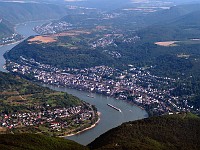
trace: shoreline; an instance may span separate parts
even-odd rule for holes
[[[49,22],[54,20],[58,20],[55,18],[50,19],[38,20],[27,21],[15,24],[14,25],[14,29],[15,33],[20,34],[16,31],[16,27],[20,25],[23,25],[24,23],[24,25],[28,23],[35,23],[45,21],[43,22],[48,22],[49,20]],[[25,38],[22,34],[22,39],[21,39],[17,41],[5,44],[0,44],[0,47],[11,45],[19,43],[25,39]]]
[[[105,96],[112,98],[116,99],[114,100],[119,100],[124,101],[129,104],[133,105],[141,109],[142,110],[146,111],[149,117],[149,113],[147,109],[143,106],[139,105],[132,101],[130,101],[123,99],[117,98],[113,96],[105,95],[101,93],[95,92],[94,92],[87,90],[82,89],[81,90],[81,91],[89,92],[100,95]],[[60,85],[62,87],[69,88],[70,89],[79,90],[80,89],[71,87],[65,86]],[[51,84],[46,83],[48,84],[46,85],[51,85],[55,86],[57,85]],[[40,81],[39,83],[41,83]],[[57,86],[59,87],[59,85]]]
[[[97,112],[98,116],[98,120],[93,124],[91,126],[84,129],[75,133],[71,133],[63,136],[58,136],[63,138],[73,136],[81,133],[91,129],[95,127],[96,127],[96,126],[100,121],[100,117],[101,113],[99,112]]]
[[[20,43],[20,42],[24,40],[24,37],[23,39],[13,42],[5,44],[1,44],[0,47],[7,46]]]
[[[43,22],[47,21],[51,21],[59,19],[60,18],[51,18],[53,19],[49,19],[35,20],[31,20],[23,22],[17,23],[16,22],[15,27],[21,25],[29,23],[36,23],[34,22],[38,23],[36,22],[41,22],[45,21]]]
[[[58,85],[46,83],[38,81],[33,80],[35,81],[34,82],[38,83],[43,86],[46,85],[54,86],[61,87],[65,88],[72,89],[80,91],[88,92],[100,95],[107,97],[114,98],[116,100],[120,100],[124,101],[129,104],[133,105],[147,112],[148,114],[148,112],[145,107],[142,106],[135,103],[136,102],[129,101],[125,99],[123,99],[117,98],[113,96],[107,95],[101,93],[95,92],[93,92],[89,90],[81,89],[68,86]]]
[[[41,82],[37,81],[39,80],[34,80],[35,83],[39,83],[38,84],[46,87],[53,86],[66,88],[80,91],[89,92],[100,95],[107,97],[114,98],[115,100],[119,100],[124,101],[129,104],[134,106],[146,112],[148,117],[150,117],[149,109],[145,108],[145,106],[138,105],[138,104],[132,101],[130,101],[123,99],[118,99],[115,97],[107,95],[105,95],[101,93],[96,92],[92,92],[88,90],[75,88],[74,87],[59,85],[52,84]]]

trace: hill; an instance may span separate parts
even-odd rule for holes
[[[2,38],[4,36],[10,35],[14,32],[13,29],[14,26],[7,21],[3,19],[0,19],[0,35],[1,33],[0,38]]]
[[[49,89],[50,88],[45,88],[38,85],[32,83],[17,76],[15,76],[5,73],[0,72],[0,88],[1,98],[0,96],[1,102],[0,111],[5,113],[5,112],[9,113],[10,112],[16,112],[17,110],[24,111],[30,111],[30,107],[36,105],[42,105],[46,104],[53,105],[55,108],[58,104],[58,106],[63,103],[65,107],[75,106],[81,104],[81,101],[77,98],[72,96],[65,93],[59,93]],[[69,99],[65,100],[64,97],[65,94],[67,94],[66,97],[69,97]],[[60,102],[56,102],[55,100],[60,98]],[[51,102],[47,100],[52,98]],[[6,110],[6,106],[8,107]]]
[[[157,11],[153,13],[148,14],[145,18],[146,19],[144,19],[146,23],[150,25],[151,24],[166,24],[167,22],[171,22],[172,20],[176,20],[176,19],[191,13],[194,12],[199,11],[200,7],[200,4],[196,3],[198,4],[187,4],[174,6],[169,9]]]
[[[41,31],[39,33],[49,34],[48,33],[64,32],[66,33],[54,36],[51,38],[57,39],[52,42],[44,43],[35,43],[29,44],[28,40],[15,47],[15,52],[11,50],[8,54],[8,58],[15,61],[20,59],[20,55],[28,59],[33,58],[39,62],[52,65],[60,68],[71,67],[78,68],[91,67],[99,65],[113,65],[119,67],[125,64],[142,64],[151,62],[156,57],[152,48],[156,48],[153,43],[160,41],[172,41],[194,39],[198,39],[200,34],[199,30],[199,23],[198,18],[200,5],[184,5],[174,7],[169,10],[158,11],[154,14],[146,16],[150,20],[157,20],[158,23],[139,30],[132,31],[130,26],[124,27],[131,19],[121,14],[116,16],[116,12],[111,15],[109,14],[104,15],[92,10],[79,14],[67,15],[58,21],[35,28]],[[111,56],[112,52],[121,54],[119,57]],[[122,18],[126,18],[126,20],[120,23],[115,20],[121,20]],[[56,56],[53,61],[51,58],[56,52]],[[157,54],[163,54],[161,49],[158,50],[162,52],[156,53]],[[154,61],[151,65],[155,65]],[[178,15],[175,14],[179,11]],[[104,17],[108,15],[108,18]],[[163,20],[164,17],[167,20]],[[147,49],[144,51],[144,47]]]
[[[200,24],[200,21],[197,19],[199,19],[198,16],[200,15],[200,11],[198,10],[197,10],[182,16],[176,19],[175,21],[169,23],[175,26],[184,27],[189,27],[193,28],[195,27],[199,28]],[[199,8],[200,10],[200,7]]]
[[[71,5],[81,6],[79,7],[84,7],[95,8],[107,11],[116,9],[125,6],[123,5],[127,5],[130,4],[130,0],[117,0],[113,1],[101,0],[92,0],[82,1],[76,0],[76,1],[74,0],[73,3],[71,1],[67,1],[65,2],[69,5],[73,4]]]
[[[200,148],[200,137],[199,139],[200,131],[199,127],[200,123],[200,118],[189,113],[190,114],[183,114],[154,117],[137,121],[125,123],[120,126],[109,131],[105,133],[88,145],[92,149],[96,149],[101,150],[110,149],[121,150],[125,149],[130,150],[136,149],[145,150],[165,150],[169,149],[174,150],[186,150],[190,149],[197,150]]]
[[[22,39],[22,36],[15,33],[14,26],[16,24],[25,22],[30,21],[44,20],[57,19],[67,14],[68,10],[66,7],[60,5],[44,3],[36,2],[38,3],[30,2],[23,2],[25,3],[15,1],[13,2],[1,2],[0,0],[0,45],[2,45],[12,43],[18,41]]]
[[[188,5],[183,5],[171,7],[170,9],[166,10],[158,11],[154,13],[147,15],[144,20],[148,26],[138,31],[137,32],[140,37],[146,42],[166,41],[181,40],[185,40],[193,38],[198,38],[199,36],[199,27],[200,25],[198,17],[200,8],[200,4],[190,4]]]
[[[0,15],[1,17],[6,19],[12,23],[14,24],[19,23],[30,21],[38,20],[42,20],[57,19],[63,16],[67,13],[67,8],[63,7],[63,6],[51,4],[39,3],[29,3],[11,2],[0,2]]]
[[[66,93],[61,92],[57,92],[32,83],[26,80],[22,79],[18,76],[14,76],[9,74],[0,72],[0,133],[41,133],[41,134],[58,136],[65,135],[72,133],[75,133],[84,129],[91,126],[98,118],[96,114],[96,109],[88,104],[82,101],[76,97]],[[79,117],[84,115],[87,117]]]
[[[0,45],[2,44],[6,44],[17,41],[23,38],[21,37],[23,36],[19,36],[21,35],[15,33],[14,29],[14,25],[11,24],[11,23],[6,20],[2,18],[0,18]]]
[[[77,143],[72,141],[60,138],[50,137],[42,135],[36,134],[7,134],[3,135],[0,135],[0,149],[5,150],[87,150],[88,148]]]

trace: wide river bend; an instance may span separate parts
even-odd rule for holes
[[[83,100],[92,104],[96,106],[99,112],[101,112],[100,118],[100,122],[93,128],[89,130],[83,132],[79,134],[68,137],[65,138],[72,140],[73,140],[81,144],[86,145],[88,144],[103,133],[113,128],[118,126],[124,122],[126,122],[140,119],[148,117],[148,115],[146,111],[138,107],[121,100],[116,100],[116,99],[97,94],[92,93],[93,98],[88,96],[90,93],[73,89],[54,86],[49,85],[45,85],[43,86],[48,86],[50,88],[58,91],[62,91],[67,92],[78,97]],[[33,35],[37,35],[36,34],[32,29],[34,26],[39,25],[46,22],[47,21],[40,21],[36,22],[29,22],[22,24],[16,26],[16,31],[20,34],[24,36],[26,38]],[[5,63],[5,60],[3,56],[4,53],[12,48],[17,45],[17,43],[15,44],[7,45],[0,47],[0,71],[2,71],[6,72],[6,70],[2,68]],[[108,104],[108,103],[113,105],[122,110],[122,112],[120,112],[106,105]]]

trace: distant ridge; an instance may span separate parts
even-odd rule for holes
[[[0,17],[0,38],[7,36],[9,36],[14,33],[14,29],[13,28],[14,26],[3,18]]]
[[[2,17],[14,24],[19,23],[30,21],[38,20],[42,20],[57,19],[65,15],[68,9],[63,6],[55,5],[51,4],[37,3],[18,3],[0,2],[0,17]]]
[[[0,45],[12,43],[18,41],[22,39],[22,36],[16,33],[15,33],[14,29],[14,25],[12,24],[4,18],[1,18],[0,16]]]
[[[154,13],[147,15],[145,19],[146,20],[145,22],[149,24],[164,24],[168,22],[172,22],[170,21],[175,20],[177,19],[193,12],[196,12],[200,10],[200,4],[188,4],[186,5],[180,5],[171,7],[170,9],[158,11]]]
[[[185,15],[179,18],[175,21],[171,22],[171,24],[178,26],[183,26],[187,27],[192,26],[190,27],[200,26],[200,18],[199,20],[200,13],[200,9],[199,7],[199,11],[195,11]]]

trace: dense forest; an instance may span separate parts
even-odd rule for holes
[[[200,124],[200,118],[194,115],[189,113],[190,114],[182,114],[154,117],[146,119],[130,122],[125,123],[120,126],[116,128],[112,129],[99,137],[96,140],[89,144],[90,149],[106,149],[125,150],[123,149],[132,150],[138,149],[143,150],[169,150],[167,149],[176,150],[186,150],[190,149],[197,150],[200,148],[200,138],[199,140],[200,130],[199,126]]]
[[[77,143],[66,139],[51,137],[46,136],[37,134],[3,134],[5,135],[0,135],[0,149],[5,150],[59,150],[88,150],[88,148]]]

